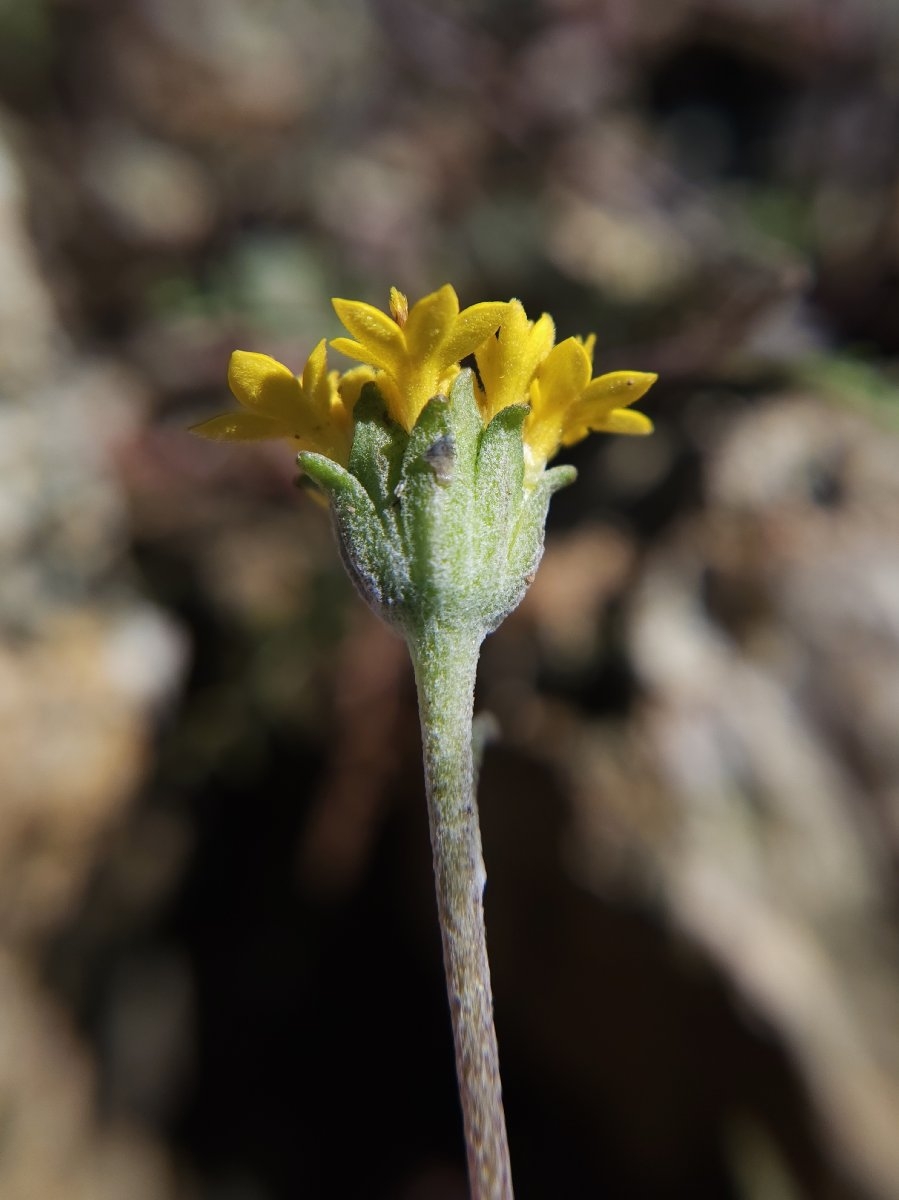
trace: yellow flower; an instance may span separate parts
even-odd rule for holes
[[[531,323],[519,301],[480,303],[460,311],[455,290],[447,284],[411,306],[395,287],[390,290],[389,314],[363,302],[333,299],[334,309],[353,338],[338,337],[330,345],[363,364],[341,374],[327,369],[325,341],[319,343],[310,356],[300,379],[267,355],[236,350],[229,365],[229,386],[244,410],[213,418],[193,429],[202,436],[224,440],[290,439],[297,450],[317,452],[346,466],[353,437],[353,410],[365,383],[374,382],[383,396],[390,416],[409,433],[431,396],[446,393],[463,360],[473,355],[477,378],[476,397],[485,426],[503,409],[519,403],[531,407],[523,428],[527,483],[532,486],[558,450],[596,431],[638,435],[652,432],[650,418],[629,408],[644,395],[657,377],[653,374],[620,370],[591,379],[595,338],[568,338],[555,346],[555,325],[547,313]]]
[[[338,371],[327,371],[325,339],[321,340],[310,355],[301,378],[297,378],[288,368],[267,355],[242,351],[232,352],[227,379],[231,390],[244,411],[217,416],[192,428],[193,433],[216,440],[237,441],[287,438],[300,450],[318,452],[344,465],[348,462],[352,433],[352,405],[345,396]],[[358,395],[348,372],[344,378],[349,384],[347,390],[353,402]]]
[[[585,341],[572,337],[556,345],[537,367],[529,386],[528,396],[531,410],[524,425],[525,452],[528,463],[528,478],[532,480],[561,447],[573,444],[594,431],[636,435],[650,434],[653,429],[652,421],[642,413],[629,410],[629,406],[639,400],[657,379],[656,374],[627,371],[612,372],[591,379],[594,339],[592,335]]]
[[[458,298],[453,288],[448,284],[420,300],[409,309],[406,297],[395,289],[391,290],[391,316],[364,302],[339,299],[332,300],[336,313],[353,338],[340,337],[330,342],[333,348],[376,369],[376,381],[391,415],[407,432],[411,430],[428,400],[437,393],[445,392],[458,370],[458,364],[498,329],[508,307],[506,303],[492,302],[476,304],[460,312]]]

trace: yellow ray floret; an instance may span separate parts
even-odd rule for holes
[[[216,440],[239,441],[287,438],[297,449],[318,452],[342,464],[347,464],[352,436],[351,400],[345,398],[338,371],[327,371],[326,346],[323,338],[309,357],[301,378],[297,378],[288,368],[267,355],[243,351],[232,352],[227,379],[232,392],[242,406],[242,411],[220,415],[193,427],[192,432]],[[357,395],[350,372],[343,378],[349,382],[348,390],[354,400]]]
[[[629,407],[643,396],[657,379],[656,374],[627,371],[618,371],[591,378],[594,337],[585,340],[569,338],[555,346],[537,368],[529,385],[528,396],[531,410],[523,427],[529,479],[533,479],[562,446],[568,446],[584,438],[592,431],[640,435],[652,433],[653,423],[643,413],[631,411]]]
[[[509,306],[500,302],[480,303],[460,311],[457,294],[448,284],[409,307],[406,298],[394,288],[391,292],[390,315],[364,302],[333,299],[334,310],[353,338],[341,337],[330,342],[333,348],[376,369],[376,381],[393,419],[410,432],[428,400],[437,393],[446,391],[462,359],[470,354],[499,328]]]

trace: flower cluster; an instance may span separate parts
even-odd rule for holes
[[[373,381],[384,399],[389,416],[408,433],[432,396],[447,393],[462,364],[474,366],[476,399],[485,425],[507,406],[526,404],[530,408],[522,432],[528,484],[533,484],[556,452],[596,431],[639,435],[652,432],[650,418],[630,408],[656,380],[655,374],[619,370],[592,378],[594,338],[568,338],[556,345],[554,323],[547,313],[530,322],[520,301],[479,303],[460,311],[457,295],[448,284],[409,307],[405,295],[391,288],[389,314],[363,302],[334,299],[334,310],[351,336],[332,340],[331,347],[363,364],[344,373],[327,369],[325,341],[315,347],[300,378],[266,355],[235,350],[229,369],[229,386],[244,410],[217,417],[193,428],[199,435],[222,440],[291,439],[297,450],[315,452],[346,466],[353,437],[353,409],[364,385]]]

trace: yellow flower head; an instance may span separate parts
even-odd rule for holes
[[[527,482],[532,485],[556,452],[596,431],[640,435],[653,431],[650,419],[629,407],[643,396],[657,377],[653,374],[620,370],[592,378],[594,338],[569,338],[555,345],[555,325],[547,313],[530,322],[520,301],[479,303],[461,311],[454,288],[446,285],[410,306],[405,295],[391,288],[388,313],[360,301],[333,299],[334,310],[352,337],[334,338],[332,347],[363,364],[342,374],[327,370],[324,340],[312,352],[300,379],[269,356],[239,351],[232,354],[228,383],[244,410],[214,418],[194,428],[199,435],[226,440],[287,438],[299,449],[317,452],[346,466],[353,435],[353,409],[365,383],[375,382],[393,419],[409,433],[431,396],[446,393],[463,360],[472,358],[477,372],[476,397],[486,426],[501,409],[524,403],[530,408],[523,430]]]

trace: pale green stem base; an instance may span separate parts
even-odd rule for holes
[[[512,1200],[511,1172],[503,1107],[483,911],[483,892],[486,881],[474,785],[472,746],[473,692],[481,635],[431,627],[408,637],[418,690],[432,847],[447,986],[453,1026],[457,1075],[463,1115],[472,1200]]]

